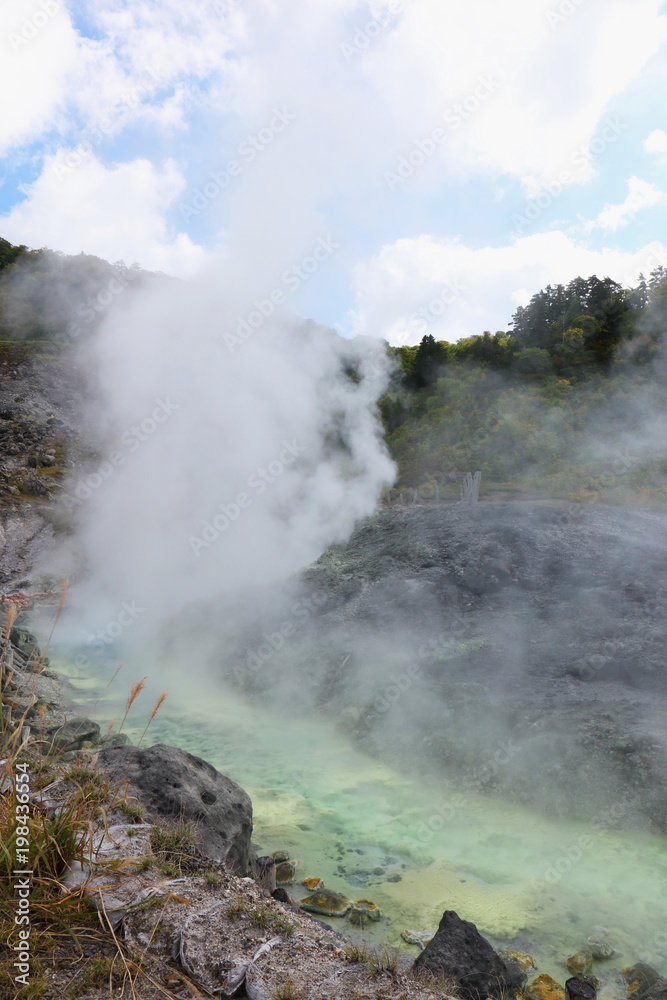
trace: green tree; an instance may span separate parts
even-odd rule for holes
[[[449,359],[448,345],[443,342],[436,342],[432,335],[424,335],[414,358],[412,370],[412,382],[418,388],[424,388],[435,383],[440,376],[443,368],[447,363]]]
[[[553,367],[549,353],[544,349],[532,347],[528,347],[519,352],[516,358],[514,367],[517,372],[523,375],[530,376],[543,376],[549,374],[553,371]]]

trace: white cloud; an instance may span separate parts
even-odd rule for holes
[[[0,91],[3,95],[2,112],[0,116],[0,155],[4,155],[12,147],[32,141],[48,128],[52,128],[70,89],[73,73],[78,64],[79,42],[67,10],[55,0],[40,3],[21,0],[4,0],[0,7]]]
[[[367,74],[389,98],[400,123],[401,132],[422,139],[445,120],[446,113],[469,100],[480,80],[490,76],[499,83],[494,94],[461,123],[449,125],[438,159],[442,168],[459,175],[472,171],[501,171],[520,178],[530,195],[571,165],[573,155],[591,142],[611,100],[637,78],[650,58],[667,38],[667,18],[660,16],[661,0],[609,0],[604,5],[591,3],[573,7],[573,14],[551,27],[546,14],[560,5],[550,0],[516,0],[510,5],[491,0],[443,4],[440,0],[415,0],[406,7],[404,18],[367,58]],[[573,179],[585,180],[593,173],[590,162]]]
[[[667,161],[667,132],[661,129],[654,129],[648,136],[645,141],[644,146],[645,151],[662,159]]]
[[[628,195],[622,203],[617,204],[607,203],[596,219],[586,224],[586,229],[589,231],[595,228],[600,228],[610,231],[615,231],[633,219],[640,210],[647,208],[667,204],[667,192],[663,192],[653,184],[633,175],[628,181]]]
[[[452,197],[453,182],[482,175],[496,185],[518,177],[530,196],[566,167],[574,180],[591,177],[596,157],[579,154],[602,129],[611,99],[634,82],[667,36],[660,0],[609,0],[571,5],[574,13],[551,25],[547,16],[560,0],[473,0],[411,0],[388,18],[379,15],[386,0],[368,5],[360,0],[254,0],[253,4],[208,0],[188,5],[179,0],[82,0],[77,6],[92,26],[90,39],[77,32],[66,9],[55,0],[4,0],[1,24],[52,3],[58,11],[10,65],[0,58],[0,82],[20,95],[0,126],[0,147],[10,148],[52,130],[70,147],[86,140],[108,117],[110,124],[74,176],[56,183],[49,173],[55,161],[47,155],[43,174],[5,219],[17,241],[81,249],[107,256],[138,259],[146,266],[186,272],[203,253],[186,236],[169,233],[165,214],[173,203],[176,168],[155,167],[146,160],[102,166],[107,134],[117,137],[129,124],[145,126],[148,157],[153,129],[160,129],[160,149],[170,148],[181,170],[191,169],[193,186],[225,163],[244,134],[265,126],[267,109],[283,104],[296,113],[295,123],[217,204],[226,226],[231,215],[253,261],[272,240],[291,257],[327,224],[322,204],[337,223],[335,205],[363,198],[369,214],[378,206],[391,226],[391,200],[386,189],[374,202],[378,179],[447,116],[445,142],[407,182]],[[349,62],[340,48],[375,17],[382,19],[381,31],[362,32],[363,47]],[[198,132],[183,143],[183,131],[196,121]]]
[[[0,155],[49,133],[69,137],[108,118],[116,132],[139,118],[169,127],[183,127],[185,110],[200,98],[200,88],[211,83],[218,94],[227,94],[236,72],[235,62],[227,59],[239,27],[240,12],[220,1],[218,10],[212,1],[189,6],[167,0],[158,5],[141,0],[95,0],[85,13],[94,27],[95,37],[86,37],[76,29],[76,20],[61,0],[4,0],[0,6],[0,87],[5,99],[0,124]]]
[[[84,252],[101,256],[112,261],[123,259],[128,263],[138,261],[145,267],[183,276],[193,273],[203,264],[206,253],[183,233],[169,234],[164,215],[184,189],[185,181],[171,160],[159,170],[147,160],[140,159],[114,167],[106,167],[92,155],[82,161],[78,167],[63,171],[62,161],[55,157],[47,157],[43,172],[36,182],[26,189],[27,198],[14,207],[2,220],[2,231],[10,241],[36,246],[46,246],[73,254]]]
[[[354,332],[385,338],[395,345],[418,343],[426,333],[451,342],[463,337],[506,328],[515,309],[548,284],[566,283],[577,276],[608,276],[627,286],[635,282],[640,271],[648,273],[660,263],[667,264],[667,247],[656,243],[632,253],[615,250],[593,251],[575,242],[562,232],[556,231],[521,238],[508,246],[473,248],[456,241],[439,240],[427,235],[412,239],[404,239],[384,248],[374,259],[360,266],[356,271],[357,310],[353,320]]]

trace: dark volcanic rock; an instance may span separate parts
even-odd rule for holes
[[[224,862],[234,874],[245,875],[251,853],[252,805],[248,794],[233,781],[219,772],[209,763],[178,748],[164,745],[156,745],[146,749],[127,747],[104,748],[98,754],[98,765],[118,784],[127,783],[128,794],[137,798],[146,808],[148,822],[162,818],[191,820],[196,824],[202,852],[208,857]]]
[[[467,1000],[484,1000],[488,997],[495,997],[499,1000],[523,986],[527,978],[525,972],[515,967],[509,968],[471,922],[461,920],[454,911],[445,911],[437,932],[414,963],[414,971],[427,972],[453,978],[456,982],[457,992]]]

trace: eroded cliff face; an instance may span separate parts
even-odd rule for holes
[[[35,343],[0,344],[0,589],[5,593],[16,590],[39,587],[39,567],[43,565],[58,533],[69,530],[70,522],[67,512],[56,508],[55,502],[61,494],[64,480],[75,468],[84,466],[92,447],[83,443],[83,408],[90,379],[71,353]]]

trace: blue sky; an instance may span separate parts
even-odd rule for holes
[[[445,340],[506,327],[514,309],[545,285],[595,273],[629,284],[667,259],[667,16],[657,0],[470,0],[376,0],[203,0],[190,6],[173,0],[4,0],[1,10],[0,235],[15,242],[120,260],[186,277],[210,271],[222,285],[247,288],[248,305],[284,285],[287,271],[304,275],[287,306],[345,332],[384,337],[397,344],[418,342],[425,331]],[[312,256],[319,240],[331,240],[337,247],[320,262]]]

